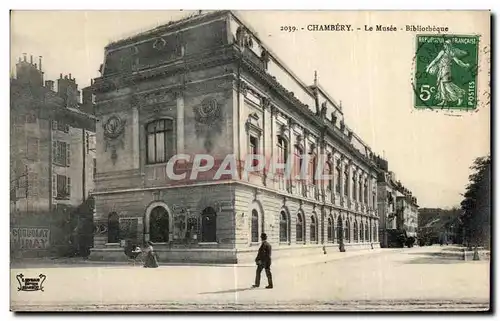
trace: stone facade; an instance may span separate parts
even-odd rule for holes
[[[10,170],[11,176],[10,189],[11,195],[10,210],[11,228],[45,228],[50,230],[50,239],[44,248],[16,248],[15,251],[36,250],[36,255],[48,255],[45,250],[51,250],[55,246],[65,243],[71,232],[63,231],[77,207],[88,198],[94,187],[93,178],[96,158],[95,151],[95,118],[87,112],[92,110],[92,100],[87,89],[83,89],[84,98],[81,104],[75,79],[61,74],[57,82],[57,91],[54,87],[54,81],[49,80],[43,81],[43,72],[41,68],[41,57],[38,65],[31,59],[27,61],[26,56],[16,64],[16,76],[11,78],[10,135]],[[11,242],[16,243],[15,237],[11,237]]]
[[[266,232],[273,247],[273,257],[313,254],[378,246],[377,175],[379,171],[370,148],[345,125],[343,118],[342,106],[333,100],[317,83],[307,86],[293,75],[232,12],[223,11],[188,18],[112,44],[107,47],[101,77],[94,80],[96,99],[98,164],[95,195],[96,202],[94,247],[91,258],[105,260],[124,260],[123,240],[141,243],[151,239],[161,261],[218,262],[232,263],[253,261],[259,242],[259,233]],[[257,172],[246,175],[242,169],[247,155],[262,155],[267,163],[280,158],[292,162],[298,154],[311,156],[311,170],[320,164],[328,164],[326,168],[333,177],[331,181],[305,180],[285,180],[281,175],[273,175],[268,166]],[[192,173],[196,155],[207,154],[214,158],[215,169],[223,164],[227,155],[234,155],[238,175],[214,179],[215,170],[200,173],[196,180],[174,180],[166,174],[168,158],[182,154],[186,156],[174,164],[174,173]]]

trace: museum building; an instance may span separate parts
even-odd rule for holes
[[[297,78],[236,14],[230,11],[219,11],[193,16],[167,24],[141,34],[109,44],[106,48],[100,77],[94,80],[93,86],[96,100],[97,168],[95,183],[94,245],[90,258],[98,260],[120,260],[124,258],[123,241],[142,242],[152,241],[161,261],[239,263],[253,261],[260,242],[259,235],[265,231],[273,248],[273,257],[306,255],[378,247],[377,184],[378,169],[373,151],[344,123],[342,107],[320,87],[316,78],[311,86]],[[282,172],[269,176],[269,168],[245,176],[242,170],[243,160],[249,155],[264,155],[265,159],[278,159],[280,163],[291,162],[295,171],[306,153],[308,157],[307,171],[314,172],[322,162],[331,180],[317,180],[314,175],[302,180],[288,180]],[[173,155],[188,154],[190,159],[176,161],[174,168],[177,173],[193,171],[193,155],[206,154],[213,156],[215,167],[220,166],[227,155],[235,155],[239,175],[214,179],[213,171],[201,172],[196,180],[173,180],[167,173],[167,162]]]

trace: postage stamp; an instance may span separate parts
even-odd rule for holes
[[[474,110],[477,106],[477,89],[478,57],[479,37],[472,35],[450,35],[416,35],[416,44],[414,90],[415,94],[414,107],[418,109],[431,108],[462,110]]]

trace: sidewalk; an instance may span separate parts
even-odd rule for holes
[[[388,253],[401,251],[401,248],[376,248],[342,252],[336,251],[325,254],[294,257],[286,257],[275,259],[272,263],[274,267],[292,267],[321,264],[337,260],[368,255],[373,255],[381,253]],[[98,267],[109,266],[120,267],[133,266],[133,262],[93,261],[78,257],[79,258],[33,258],[17,259],[11,260],[10,264],[11,268],[26,268],[42,266],[47,267],[53,266],[56,267],[61,265],[66,266],[94,266]],[[207,263],[188,263],[160,262],[160,267],[177,266],[201,266],[224,267],[255,267],[254,263],[227,264]],[[140,266],[140,263],[136,263],[135,267]]]

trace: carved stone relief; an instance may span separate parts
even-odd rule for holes
[[[118,157],[117,152],[118,147],[124,147],[124,141],[123,141],[125,129],[126,120],[124,120],[115,115],[109,117],[107,121],[103,124],[105,144],[105,151],[107,152],[109,147],[111,150],[111,159],[114,166]]]
[[[213,138],[216,134],[220,134],[222,130],[222,111],[220,105],[216,99],[211,97],[207,97],[198,105],[194,106],[195,123],[195,127],[197,138],[204,138],[204,146],[207,152],[211,152],[213,148]]]

